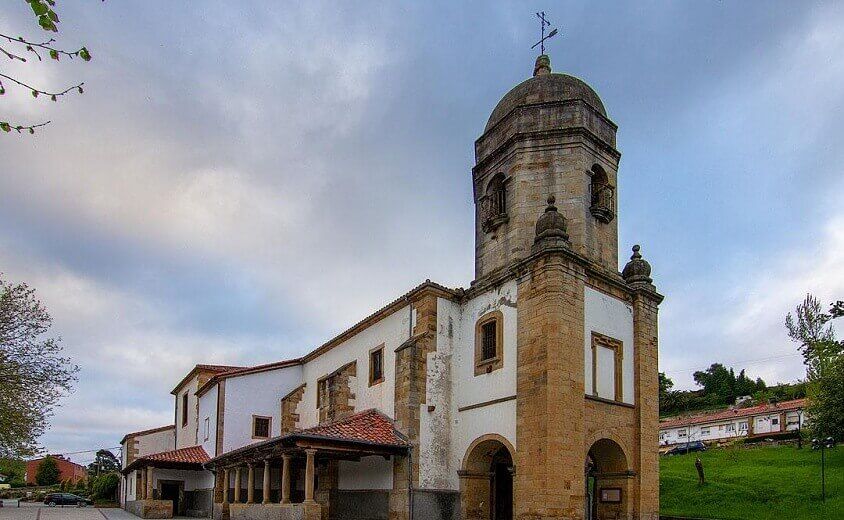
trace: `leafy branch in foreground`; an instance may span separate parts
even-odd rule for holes
[[[84,46],[75,51],[64,50],[54,45],[56,41],[53,37],[45,41],[36,41],[20,36],[11,36],[0,32],[0,57],[4,56],[9,60],[25,63],[29,62],[28,57],[35,56],[39,61],[43,61],[42,54],[53,60],[59,61],[63,57],[71,59],[79,58],[88,63],[92,58],[90,51]],[[84,83],[79,83],[58,91],[50,91],[33,86],[21,80],[4,73],[0,69],[0,95],[4,95],[6,91],[5,79],[10,86],[15,86],[29,90],[33,97],[37,98],[41,95],[48,97],[53,101],[71,92],[75,91],[82,95]],[[56,4],[56,0],[24,0],[32,10],[40,27],[46,31],[57,33],[58,29],[59,18],[53,9]],[[15,129],[19,133],[28,132],[34,135],[35,129],[48,125],[50,121],[28,125],[0,121],[0,130],[8,133]]]

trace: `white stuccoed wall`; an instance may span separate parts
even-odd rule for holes
[[[153,473],[153,484],[155,489],[158,489],[158,481],[163,480],[185,481],[185,491],[191,491],[205,489],[209,489],[214,487],[214,475],[209,471],[191,471],[167,469],[155,469]]]
[[[252,439],[252,415],[272,416],[271,437],[280,435],[281,399],[301,384],[303,367],[296,365],[277,369],[226,378],[225,394],[223,451],[227,452],[249,444],[262,441]]]
[[[197,415],[196,411],[197,399],[195,393],[198,389],[198,376],[194,376],[180,388],[175,396],[176,412],[175,418],[176,424],[176,445],[177,449],[194,446],[198,445],[196,432],[197,424]],[[184,393],[188,393],[188,405],[187,424],[182,427],[182,401]]]
[[[460,408],[514,396],[516,392],[517,286],[515,281],[510,281],[497,288],[480,295],[461,306],[444,300],[438,304],[438,321],[437,352],[433,361],[429,358],[428,396],[437,408],[431,415],[426,408],[421,411],[420,481],[424,487],[454,489],[459,489],[458,471],[468,448],[474,440],[483,435],[494,433],[506,438],[515,448],[516,442],[516,401],[512,400],[460,412]],[[488,374],[474,375],[474,354],[475,328],[478,318],[496,309],[503,313],[504,367]],[[450,402],[449,427],[442,431],[441,402]],[[450,384],[443,385],[442,374],[450,356]],[[444,465],[437,453],[444,446],[449,446],[448,463]],[[440,392],[449,387],[450,395],[447,400]],[[443,434],[450,435],[450,440],[442,438]]]
[[[344,490],[388,490],[393,488],[393,462],[380,456],[362,457],[359,462],[345,461],[339,461],[339,489]]]
[[[634,355],[633,310],[631,306],[620,300],[586,286],[584,295],[585,305],[584,353],[585,371],[585,394],[591,394],[593,390],[592,385],[592,358],[591,333],[594,331],[619,340],[623,342],[622,382],[622,402],[634,404]]]
[[[218,385],[219,384],[215,384],[199,398],[199,436],[198,441],[205,451],[211,458],[215,457],[216,439]],[[204,425],[206,417],[209,421],[209,437],[205,441],[204,430]]]
[[[355,412],[376,408],[390,418],[394,418],[395,349],[409,338],[409,307],[405,306],[304,365],[303,372],[306,388],[298,409],[300,417],[300,427],[306,428],[318,425],[319,416],[316,404],[316,386],[319,379],[352,361],[357,361],[357,376],[350,381],[351,390],[355,397]],[[369,388],[368,382],[369,372],[369,354],[370,350],[384,343],[384,382]]]
[[[140,457],[152,454],[175,450],[174,429],[169,429],[162,431],[142,436],[136,437],[138,451],[137,456]]]

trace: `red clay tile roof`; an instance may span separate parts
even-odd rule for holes
[[[150,465],[154,467],[190,469],[202,469],[202,466],[211,459],[201,446],[193,446],[175,450],[147,455],[138,458],[121,470],[123,474],[127,474],[134,469],[138,467],[144,467]]]
[[[123,444],[129,436],[142,436],[146,435],[160,432],[172,429],[176,429],[174,425],[168,425],[160,427],[145,430],[127,433],[120,442],[120,444]]]
[[[146,460],[164,462],[204,464],[211,459],[201,446],[193,446],[176,450],[147,455],[139,458]]]
[[[407,442],[396,429],[393,421],[376,410],[370,409],[353,415],[349,417],[330,424],[306,429],[291,435],[301,437],[316,437],[363,443],[397,446],[407,446]]]
[[[660,429],[701,424],[743,417],[748,417],[765,413],[791,411],[803,408],[805,405],[805,399],[797,399],[795,400],[785,401],[774,404],[766,404],[745,408],[729,409],[714,413],[695,416],[670,419],[661,421],[659,425]]]

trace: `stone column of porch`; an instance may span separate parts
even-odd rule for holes
[[[235,470],[235,474],[234,497],[234,503],[241,503],[241,476],[242,472],[241,470],[241,466],[237,466]]]
[[[248,469],[247,478],[247,504],[254,504],[254,493],[255,481],[254,466],[251,462],[247,464]]]
[[[287,454],[282,454],[283,461],[281,483],[281,504],[290,504],[290,487],[291,455]]]
[[[142,500],[146,499],[146,469],[144,468],[136,471],[140,471],[140,489],[137,489],[137,499]]]
[[[153,484],[153,479],[154,471],[152,466],[147,466],[146,471],[146,486],[145,497],[148,501],[154,499]]]
[[[262,500],[262,504],[267,504],[271,503],[270,499],[271,487],[270,474],[271,472],[270,459],[268,458],[264,460],[263,479]]]
[[[230,475],[229,468],[225,468],[223,471],[223,477],[222,502],[225,506],[229,504],[229,489]]]
[[[306,463],[305,486],[305,503],[310,504],[316,503],[314,499],[314,488],[315,466],[315,455],[317,450],[313,449],[306,449]]]

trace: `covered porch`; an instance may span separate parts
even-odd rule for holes
[[[214,480],[212,474],[202,466],[211,459],[201,447],[195,446],[146,456],[135,460],[121,471],[125,478],[124,491],[124,508],[140,518],[171,518],[175,516],[208,517],[211,511]]]
[[[376,411],[366,411],[333,423],[283,435],[229,452],[210,461],[206,466],[216,474],[214,518],[238,520],[242,519],[319,520],[334,518],[359,518],[348,509],[351,501],[366,509],[367,518],[387,517],[394,459],[406,455],[408,448],[407,442],[395,428],[391,420]],[[359,466],[368,473],[359,481],[366,481],[368,488],[342,491],[341,475]],[[354,493],[354,500],[349,500],[348,493]]]

